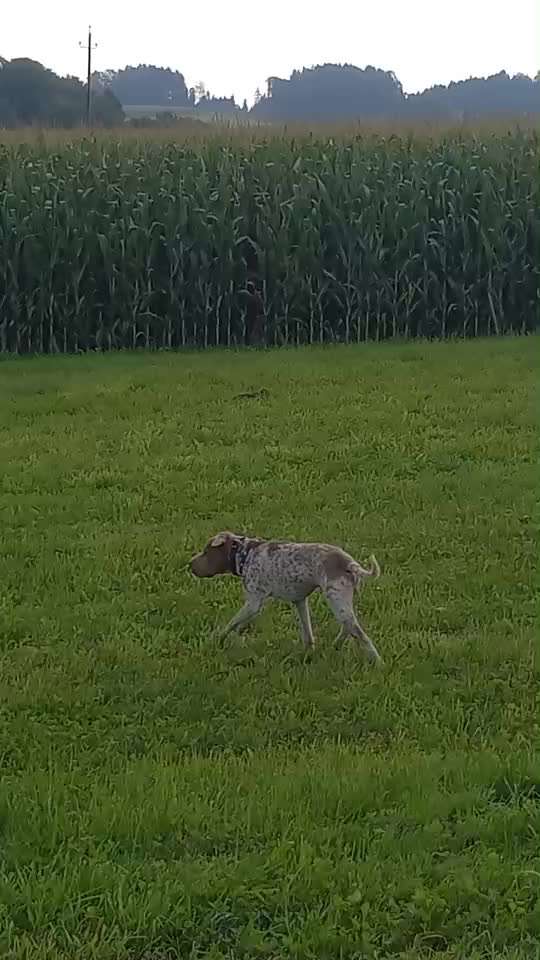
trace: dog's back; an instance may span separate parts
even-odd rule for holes
[[[244,574],[247,589],[259,589],[271,596],[287,599],[295,599],[299,596],[305,596],[317,589],[325,590],[329,584],[346,580],[355,588],[363,578],[379,575],[380,571],[375,557],[370,558],[370,567],[366,569],[351,556],[337,546],[322,543],[277,541],[262,541],[254,546],[250,551]]]

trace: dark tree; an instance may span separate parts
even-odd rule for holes
[[[288,80],[272,77],[268,79],[266,97],[257,96],[251,112],[256,118],[280,121],[332,121],[346,119],[461,119],[500,116],[534,116],[540,114],[540,85],[538,77],[534,80],[524,75],[510,76],[505,72],[486,78],[473,78],[444,86],[435,86],[419,94],[406,96],[399,81],[393,73],[369,67],[363,70],[349,65],[327,64],[309,69],[294,70]]]
[[[86,87],[76,77],[61,78],[35,61],[27,59],[16,59],[8,62],[3,60],[0,70],[0,125],[6,127],[34,125],[65,127],[69,128],[81,125],[86,118]],[[112,126],[122,123],[124,118],[121,106],[111,93],[97,94],[93,97],[93,119],[96,125]]]
[[[504,71],[487,78],[472,78],[462,81],[450,83],[447,87],[436,86],[407,98],[407,115],[413,118],[462,120],[498,116],[532,116],[540,114],[540,82],[522,74],[511,77]]]
[[[258,100],[252,110],[253,115],[260,119],[326,121],[357,118],[396,117],[402,111],[405,99],[401,85],[394,74],[370,67],[364,70],[350,65],[325,64],[313,68],[293,71],[289,80],[269,78],[267,95]]]
[[[249,112],[254,118],[271,122],[304,121],[310,122],[371,119],[449,120],[454,121],[497,116],[536,117],[540,115],[540,73],[533,79],[521,74],[511,77],[504,71],[487,78],[473,78],[444,86],[435,86],[418,94],[406,96],[395,74],[369,66],[364,69],[349,65],[327,64],[292,72],[289,80],[269,77],[265,96],[257,89],[254,106]],[[124,117],[121,105],[153,107],[169,110],[171,116],[185,107],[201,115],[232,116],[248,112],[247,103],[239,108],[233,97],[212,97],[201,82],[188,90],[182,73],[170,69],[142,64],[117,71],[105,71],[93,75],[93,122],[98,125],[111,126],[123,123]],[[35,61],[23,59],[8,61],[0,57],[0,126],[7,127],[32,124],[72,127],[82,124],[85,118],[86,87],[76,78],[61,78]]]
[[[227,116],[237,114],[239,109],[235,101],[234,97],[216,97],[206,94],[196,103],[196,112],[201,114],[221,116]]]
[[[157,106],[186,107],[190,106],[190,93],[187,88],[184,77],[180,72],[169,69],[145,64],[134,66],[127,66],[119,71],[107,71],[96,75],[96,80],[112,91],[123,106]]]

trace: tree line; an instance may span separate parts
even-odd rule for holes
[[[504,71],[486,78],[473,78],[443,86],[437,85],[417,94],[407,95],[395,73],[368,66],[364,70],[353,65],[325,64],[293,71],[288,79],[274,77],[268,78],[265,92],[256,91],[254,106],[248,110],[247,103],[237,104],[234,97],[220,98],[211,95],[202,84],[189,88],[182,73],[149,65],[129,66],[122,70],[96,74],[95,81],[100,90],[110,89],[124,106],[183,108],[202,113],[227,114],[244,113],[257,120],[285,122],[290,121],[326,121],[354,119],[431,119],[454,120],[507,115],[530,116],[540,115],[540,75],[533,79],[522,74],[511,76]]]
[[[0,57],[0,129],[35,125],[47,127],[73,128],[83,124],[86,116],[86,85],[74,77],[60,77],[37,62],[29,59],[21,58],[8,61]],[[123,123],[125,113],[120,103],[110,88],[105,88],[93,97],[93,118],[98,126],[113,126]]]
[[[504,71],[486,78],[475,78],[451,83],[447,86],[434,86],[418,94],[406,95],[396,74],[369,66],[363,69],[350,65],[327,64],[293,72],[288,80],[270,78],[265,96],[258,101],[253,112],[262,119],[287,121],[292,120],[326,121],[362,118],[371,119],[387,119],[464,120],[484,117],[540,115],[540,78],[533,79],[524,75],[510,76]]]
[[[288,79],[269,77],[263,94],[257,90],[253,106],[249,110],[246,101],[240,106],[233,97],[215,97],[201,84],[188,88],[182,72],[146,64],[93,74],[92,82],[92,119],[97,126],[114,126],[123,123],[130,107],[137,107],[140,115],[169,111],[171,115],[185,113],[197,115],[244,116],[267,122],[321,122],[362,119],[459,121],[484,117],[510,116],[533,117],[540,115],[540,73],[534,79],[522,74],[511,76],[504,71],[486,78],[472,78],[443,86],[438,84],[418,94],[406,95],[396,74],[369,66],[363,69],[347,64],[325,64],[293,71]],[[82,124],[85,114],[86,86],[75,77],[62,78],[40,64],[28,59],[4,60],[0,57],[0,127],[31,125],[73,127]]]

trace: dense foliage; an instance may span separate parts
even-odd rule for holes
[[[462,336],[532,330],[539,322],[540,230],[539,137],[534,131],[478,136],[462,134],[439,139],[367,137],[340,139],[251,138],[239,135],[184,143],[80,141],[55,150],[33,144],[2,148],[0,161],[0,350],[49,352],[99,348],[265,343],[345,342],[393,337]]]
[[[87,87],[74,77],[61,78],[35,61],[27,59],[15,59],[10,61],[0,60],[0,128],[12,128],[30,126],[72,128],[81,126],[86,121],[87,101]],[[117,126],[123,122],[124,116],[120,103],[111,90],[105,89],[94,92],[92,104],[92,120],[96,126],[105,127]]]
[[[540,81],[521,74],[510,76],[504,71],[485,78],[475,78],[434,86],[414,95],[407,95],[395,73],[368,66],[362,69],[354,65],[329,63],[293,71],[288,79],[269,77],[264,95],[258,92],[249,114],[252,119],[282,122],[298,121],[321,122],[372,118],[397,120],[435,119],[447,121],[476,119],[482,117],[540,116]],[[183,74],[164,68],[141,64],[118,71],[108,71],[95,74],[96,89],[110,89],[124,106],[142,106],[186,110],[229,116],[236,113],[241,119],[248,112],[247,103],[241,109],[233,98],[211,96],[202,83],[188,90]]]
[[[365,118],[371,117],[407,120],[423,119],[451,121],[483,117],[540,116],[540,82],[523,75],[510,76],[504,71],[486,78],[473,78],[451,83],[447,86],[438,85],[413,95],[407,95],[394,73],[370,67],[363,69],[350,65],[323,64],[316,67],[293,71],[289,79],[269,78],[267,94],[253,107],[252,114],[259,119],[288,121],[301,119],[313,121]]]

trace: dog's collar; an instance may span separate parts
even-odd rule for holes
[[[248,540],[244,538],[243,539],[234,541],[232,545],[230,554],[231,566],[231,572],[233,575],[241,578],[243,575],[246,563],[250,550],[250,544]]]

